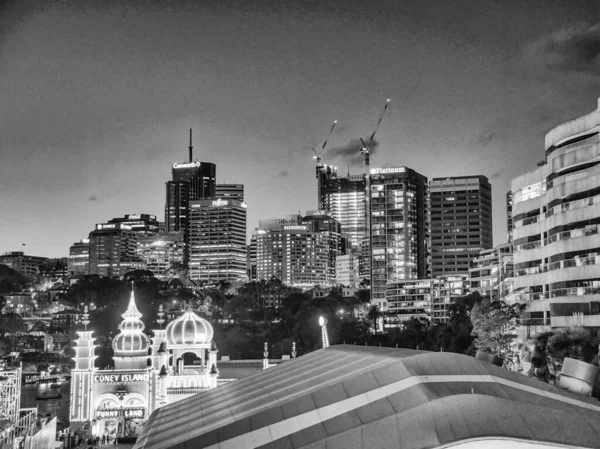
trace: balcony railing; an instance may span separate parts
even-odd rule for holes
[[[552,290],[550,293],[550,297],[552,298],[570,296],[579,296],[595,294],[600,294],[600,286],[591,286],[589,287],[571,287]]]
[[[594,235],[597,235],[599,231],[599,226],[595,225],[589,227],[571,230],[555,234],[549,237],[543,241],[545,247],[558,241],[562,241]],[[515,245],[514,250],[516,252],[542,247],[542,240],[536,240],[538,241],[524,243],[520,245]]]
[[[584,257],[582,258],[578,257],[554,262],[549,264],[548,269],[550,271],[566,268],[585,266],[594,265],[600,265],[600,254],[595,256]]]
[[[577,200],[566,203],[561,204],[547,210],[545,214],[546,218],[558,213],[580,208],[586,207],[600,202],[600,194],[598,196]]]

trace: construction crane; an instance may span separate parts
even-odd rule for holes
[[[318,153],[315,148],[316,146],[311,149],[316,154],[312,158],[316,160],[316,177],[318,181],[318,198],[317,209],[321,209],[321,194],[324,174],[323,171],[331,173],[332,168],[335,170],[335,167],[328,167],[322,163],[322,159],[326,149],[327,144],[332,135],[337,123],[337,120],[334,120],[328,135],[326,139],[322,145],[320,150]]]
[[[369,270],[371,274],[370,278],[372,279],[372,255],[371,251],[372,245],[371,214],[371,178],[369,170],[370,160],[370,149],[361,136],[360,140],[361,146],[360,152],[364,155],[365,167],[365,181],[366,187],[365,189],[366,223],[368,242],[368,247],[367,252],[369,255]],[[385,115],[389,108],[390,99],[388,98],[384,107],[378,118],[375,128],[368,140],[369,145],[372,145],[375,135],[377,132]],[[372,289],[371,291],[371,300],[372,298]]]
[[[369,138],[369,145],[371,145],[385,115],[386,111],[388,111],[389,105],[391,100],[388,98],[384,107],[378,118],[375,129],[372,133]],[[364,155],[366,173],[368,177],[369,172],[370,158],[370,151],[369,147],[365,142],[362,137],[360,138],[361,146],[360,152]]]
[[[325,149],[329,139],[331,136],[334,130],[338,120],[334,120],[334,121],[331,128],[327,138],[322,145],[320,152],[315,151],[316,146],[312,148],[312,150],[315,154],[315,156],[313,156],[313,159],[316,159],[316,176],[318,179],[319,175],[320,169],[323,165],[322,164],[322,157],[325,151]]]

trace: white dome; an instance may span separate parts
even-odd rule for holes
[[[167,340],[167,345],[183,345],[206,344],[210,344],[213,338],[213,328],[209,322],[195,314],[192,310],[188,309],[185,313],[176,320],[170,323],[166,328]]]

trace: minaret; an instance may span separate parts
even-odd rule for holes
[[[126,311],[122,314],[123,320],[119,326],[120,332],[113,340],[114,358],[115,369],[146,369],[148,356],[149,343],[149,339],[143,332],[145,325],[140,319],[142,315],[138,310],[136,306],[133,285],[132,286],[130,300]]]
[[[217,358],[218,350],[215,342],[212,340],[211,347],[209,354],[209,358],[208,369],[210,369],[210,388],[217,388],[217,380],[219,372],[217,368]]]
[[[76,345],[75,350],[76,354],[74,358],[75,363],[75,367],[72,371],[72,376],[70,396],[70,423],[84,422],[91,419],[93,398],[91,393],[92,389],[95,356],[94,353],[95,347],[93,335],[93,331],[87,331],[87,325],[90,323],[87,305],[85,306],[82,322],[84,326],[84,331],[78,331],[78,339],[75,341]]]

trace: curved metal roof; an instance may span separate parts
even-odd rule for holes
[[[600,447],[600,404],[597,400],[575,395],[533,379],[463,355],[388,348],[341,345],[313,352],[291,361],[159,409],[151,415],[135,447],[140,449],[179,448],[241,449],[246,448],[389,448],[433,448],[481,439],[506,440],[580,447]]]

